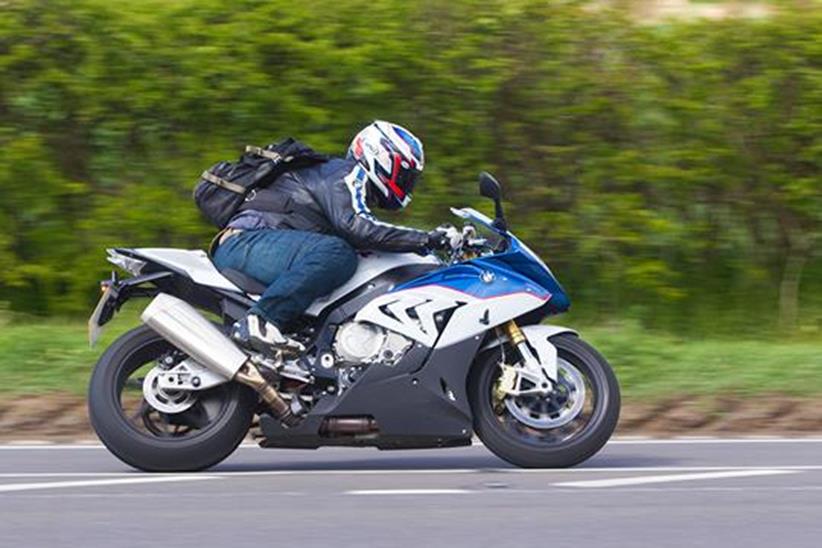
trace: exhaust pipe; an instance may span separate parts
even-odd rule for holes
[[[377,433],[379,430],[378,424],[374,418],[369,416],[362,417],[329,417],[325,419],[320,428],[320,435],[348,434],[352,435]]]
[[[194,308],[184,301],[168,294],[159,293],[141,315],[141,320],[173,345],[190,356],[203,366],[229,380],[235,380],[256,390],[281,421],[288,425],[295,425],[296,419],[288,405],[274,388],[263,377],[257,368],[237,346]]]

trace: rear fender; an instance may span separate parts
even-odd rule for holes
[[[171,278],[174,273],[165,271],[152,273],[119,280],[114,277],[101,283],[106,290],[98,306],[102,307],[97,319],[100,326],[108,323],[125,302],[132,298],[147,297],[155,297],[160,290],[154,285],[148,286],[144,284],[154,284],[158,281]]]
[[[173,273],[165,271],[141,275],[119,281],[113,271],[111,279],[100,283],[104,291],[88,321],[88,332],[89,344],[93,347],[97,340],[104,325],[108,323],[120,309],[125,302],[134,297],[154,297],[159,291],[156,284],[172,277]]]
[[[114,278],[101,282],[106,289],[88,322],[90,344],[93,345],[105,324],[109,322],[124,303],[134,298],[153,298],[161,291],[175,296],[194,306],[222,317],[224,322],[233,321],[243,315],[254,302],[244,298],[243,294],[225,291],[212,287],[197,284],[183,274],[167,270],[163,270],[120,280]]]

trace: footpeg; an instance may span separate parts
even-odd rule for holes
[[[298,341],[294,339],[290,338],[286,338],[286,342],[282,345],[279,348],[288,353],[299,355],[306,351],[306,347]]]

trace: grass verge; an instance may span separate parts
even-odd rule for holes
[[[625,399],[655,400],[680,395],[731,394],[744,397],[778,393],[795,396],[822,395],[822,345],[819,340],[699,339],[684,339],[647,332],[634,325],[623,324],[607,327],[589,327],[581,330],[581,335],[598,349],[616,368]],[[58,391],[83,394],[92,368],[98,357],[116,336],[138,323],[137,308],[130,308],[118,316],[107,328],[96,348],[90,349],[87,342],[85,325],[81,322],[46,321],[21,323],[10,323],[0,326],[0,392],[7,394],[27,394]]]

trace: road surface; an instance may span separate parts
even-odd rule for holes
[[[822,439],[705,440],[616,440],[582,467],[568,470],[521,470],[510,467],[481,446],[433,451],[380,452],[372,449],[327,448],[316,451],[264,450],[246,445],[220,466],[202,473],[154,475],[132,471],[98,446],[0,446],[0,546],[167,547],[382,546],[494,546],[671,546],[822,547]]]

